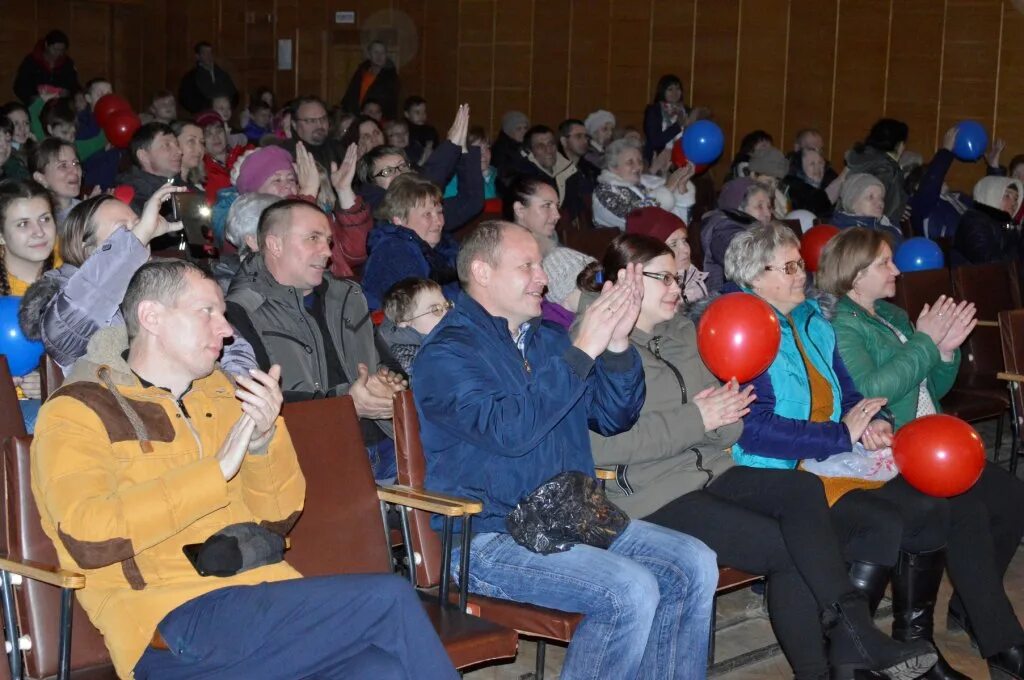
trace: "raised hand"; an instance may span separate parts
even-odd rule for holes
[[[466,143],[469,125],[469,104],[461,104],[459,107],[452,125],[448,132],[447,139],[454,144],[466,150]]]
[[[617,284],[627,286],[627,294],[624,302],[621,306],[613,327],[608,345],[608,349],[614,352],[622,352],[629,348],[629,336],[636,323],[639,314],[644,292],[643,279],[642,281],[643,268],[642,264],[629,264],[625,270],[620,271]]]
[[[626,323],[626,313],[633,314],[630,310],[636,291],[632,288],[638,284],[626,275],[626,270],[620,270],[616,282],[606,281],[599,297],[583,314],[574,339],[574,345],[595,359],[608,348],[615,330],[619,335],[614,351],[623,351],[626,347],[622,345],[623,341],[622,337],[623,329],[618,328],[620,322]],[[628,331],[625,331],[625,343],[628,344]]]
[[[956,137],[958,132],[958,127],[954,125],[945,132],[943,139],[943,148],[951,152],[953,151],[955,144]]]
[[[296,160],[293,165],[297,177],[300,195],[311,196],[316,199],[320,190],[320,178],[316,163],[312,156],[306,149],[302,142],[296,143]]]
[[[340,166],[332,162],[330,180],[338,196],[339,204],[342,209],[351,208],[355,203],[355,196],[352,186],[358,156],[357,145],[353,143],[348,148]]]
[[[944,295],[940,295],[933,305],[924,305],[917,320],[916,329],[928,335],[937,346],[946,335],[954,320],[953,315],[957,305],[954,300]]]
[[[165,201],[170,200],[172,194],[187,191],[185,187],[179,187],[169,184],[165,184],[155,191],[145,204],[140,220],[132,229],[133,234],[138,238],[143,245],[148,245],[153,239],[170,232],[179,231],[183,228],[182,222],[169,222],[160,215],[161,206]]]
[[[998,168],[1000,164],[1000,156],[1006,145],[1005,141],[1000,138],[996,138],[989,149],[985,154],[985,158],[988,165],[994,168]]]

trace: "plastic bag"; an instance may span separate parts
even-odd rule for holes
[[[861,479],[870,481],[885,482],[895,477],[899,472],[895,464],[891,448],[887,447],[876,451],[868,451],[858,442],[852,451],[833,455],[822,461],[811,459],[804,459],[802,463],[803,469],[823,477],[837,477]]]
[[[629,524],[629,516],[606,498],[604,490],[594,478],[578,471],[562,472],[541,485],[521,501],[506,517],[506,527],[516,542],[534,552],[544,554],[566,551],[577,543],[607,549]]]

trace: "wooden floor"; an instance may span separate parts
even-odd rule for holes
[[[791,680],[792,670],[779,650],[763,607],[762,598],[746,589],[719,597],[716,643],[716,666],[710,676],[720,680]],[[966,635],[947,632],[945,628],[950,585],[947,578],[941,587],[936,612],[936,642],[951,665],[974,680],[985,680],[989,677],[986,664],[972,647]],[[466,680],[529,680],[533,677],[536,644],[525,640],[520,643],[519,655],[514,662],[486,668],[465,674]],[[1005,585],[1019,617],[1024,621],[1024,550],[1019,550],[1009,570]],[[549,643],[545,660],[545,680],[554,680],[558,677],[565,653],[565,649]],[[882,630],[889,631],[891,626],[888,602],[883,601],[876,621]],[[988,445],[991,458],[994,427],[984,424],[977,427]],[[1007,455],[1008,445],[1004,444],[1003,457]],[[1019,475],[1024,476],[1024,464]]]

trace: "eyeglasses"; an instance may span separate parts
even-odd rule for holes
[[[445,302],[432,305],[424,312],[415,316],[404,319],[403,322],[409,322],[427,315],[432,314],[439,318],[443,318],[448,311],[453,308],[454,304],[453,302],[446,300]]]
[[[767,271],[780,271],[789,276],[793,276],[798,272],[806,272],[806,262],[801,258],[800,260],[790,261],[781,266],[768,265],[763,268]]]
[[[296,121],[301,123],[312,124],[326,123],[329,119],[327,115],[315,118],[295,118]]]
[[[409,171],[410,167],[408,163],[404,161],[395,166],[386,166],[373,175],[374,178],[386,178],[396,174],[403,174]]]
[[[657,280],[664,284],[666,287],[670,287],[673,282],[677,284],[681,289],[683,286],[683,282],[680,276],[665,272],[642,272],[643,276]]]

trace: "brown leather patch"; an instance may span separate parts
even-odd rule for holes
[[[51,396],[50,400],[65,396],[78,400],[96,413],[106,429],[111,443],[130,441],[138,441],[138,437],[128,418],[115,398],[107,388],[96,383],[76,382],[62,387]],[[166,412],[159,404],[125,398],[136,412],[146,427],[150,441],[171,442],[175,439],[173,426]]]
[[[134,557],[130,557],[122,562],[122,570],[126,579],[133,590],[143,590],[146,586],[145,580]]]
[[[84,541],[76,539],[62,531],[58,524],[57,531],[59,537],[73,559],[82,567],[88,569],[97,569],[132,558],[134,551],[131,540],[126,538],[113,538],[102,541]]]
[[[272,521],[264,520],[260,522],[260,526],[272,532],[285,537],[291,530],[301,515],[301,511],[295,511],[285,519],[276,521]]]

